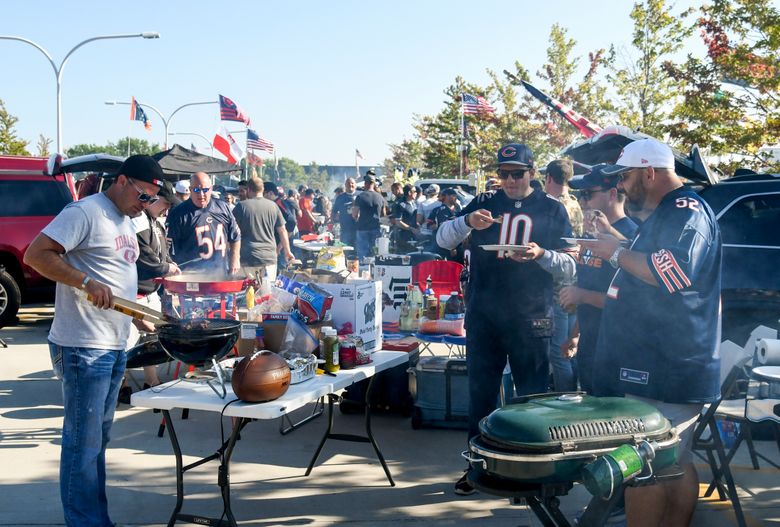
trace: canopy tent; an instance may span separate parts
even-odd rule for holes
[[[242,170],[240,166],[187,149],[175,143],[171,149],[154,154],[153,156],[159,163],[162,168],[165,175],[177,180],[183,177],[188,177],[192,174],[200,171],[208,173],[212,175],[221,174],[234,173],[239,174]]]

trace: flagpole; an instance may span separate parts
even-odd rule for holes
[[[459,154],[459,174],[460,178],[463,178],[463,160],[464,156],[463,145],[463,138],[465,134],[465,116],[463,100],[463,94],[461,94],[461,119],[459,145],[458,144]]]
[[[356,147],[355,152],[355,161],[356,175],[356,179],[358,179],[359,181],[360,176],[358,160],[358,151]]]

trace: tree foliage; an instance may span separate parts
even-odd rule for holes
[[[161,146],[157,143],[151,143],[145,140],[129,137],[124,137],[115,142],[109,142],[105,145],[89,144],[77,144],[67,149],[66,153],[68,157],[74,157],[87,154],[100,153],[124,157],[139,154],[152,155],[162,150]]]
[[[0,98],[0,155],[14,155],[29,156],[30,154],[26,149],[28,142],[18,138],[14,129],[15,124],[18,122],[18,118],[10,114],[6,109],[4,102]]]
[[[673,138],[688,144],[696,143],[709,149],[711,154],[739,154],[738,158],[724,162],[721,168],[729,174],[737,164],[758,169],[778,170],[777,162],[773,167],[758,151],[764,145],[780,142],[780,97],[777,92],[780,85],[780,13],[770,0],[713,0],[711,4],[702,7],[698,23],[703,41],[707,47],[707,55],[703,60],[689,55],[683,64],[665,63],[666,71],[682,85],[683,102],[675,108],[673,115],[675,122],[671,130]]]
[[[667,134],[670,111],[677,97],[677,83],[661,65],[679,51],[693,32],[693,27],[685,22],[693,9],[675,15],[665,0],[645,0],[634,4],[630,16],[634,24],[632,35],[632,49],[616,52],[613,46],[610,52],[608,81],[614,86],[618,96],[615,101],[618,123],[662,139]]]
[[[50,154],[50,147],[53,142],[53,140],[47,137],[40,133],[36,144],[37,154],[40,157],[48,157]]]

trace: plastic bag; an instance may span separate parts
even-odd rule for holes
[[[290,316],[288,319],[282,343],[281,344],[279,354],[287,360],[293,359],[297,357],[307,357],[312,354],[319,344],[311,329],[302,321],[295,316]]]
[[[318,253],[316,264],[316,269],[337,272],[341,272],[346,270],[346,258],[343,248],[335,246],[330,246],[328,247],[323,247]]]

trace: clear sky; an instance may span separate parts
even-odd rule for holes
[[[351,165],[357,147],[365,157],[361,164],[378,164],[389,155],[388,145],[412,136],[412,114],[434,114],[442,108],[443,90],[460,74],[469,82],[488,84],[487,68],[500,72],[518,60],[534,73],[545,62],[550,26],[557,21],[577,42],[576,53],[584,55],[603,46],[630,46],[631,0],[576,1],[420,0],[240,1],[222,2],[194,0],[188,2],[137,0],[133,2],[4,0],[0,5],[0,34],[25,37],[46,48],[58,64],[72,47],[91,36],[158,31],[160,40],[129,39],[92,42],[74,52],[64,69],[62,88],[63,139],[65,146],[81,143],[105,143],[129,135],[163,144],[163,124],[154,112],[147,112],[154,128],[148,133],[139,122],[129,121],[129,106],[106,106],[105,100],[129,101],[132,95],[168,115],[183,103],[216,100],[219,93],[234,99],[252,119],[253,128],[276,145],[279,154],[303,163]],[[42,53],[25,43],[0,40],[0,96],[9,112],[19,118],[16,129],[34,153],[38,134],[56,138],[55,76]],[[212,138],[220,124],[217,105],[185,108],[172,119],[169,131],[197,133]],[[207,149],[207,142],[195,136],[171,136],[170,141]],[[678,0],[677,10],[700,2]],[[229,130],[242,129],[241,123],[225,123]],[[701,53],[697,40],[689,49]]]

